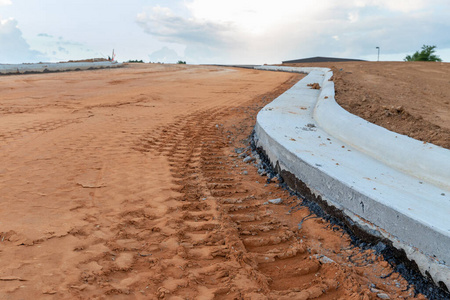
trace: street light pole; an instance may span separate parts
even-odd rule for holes
[[[379,61],[380,49],[380,47],[376,47],[376,48],[378,51],[378,57],[377,61]]]

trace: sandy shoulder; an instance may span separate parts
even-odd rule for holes
[[[149,236],[154,228],[172,234],[163,216],[180,205],[174,198],[180,196],[173,181],[170,163],[166,157],[136,150],[139,144],[159,128],[192,113],[236,106],[274,89],[290,78],[291,74],[273,73],[215,67],[188,67],[173,65],[133,65],[122,69],[12,76],[0,76],[2,91],[0,99],[0,186],[2,206],[0,210],[2,276],[15,276],[15,280],[1,281],[0,293],[11,292],[17,297],[33,298],[37,295],[60,293],[66,296],[71,286],[79,287],[80,277],[88,282],[90,276],[116,269],[128,269],[135,254],[152,249]],[[135,249],[132,258],[119,255],[116,261],[113,252],[117,249]],[[101,265],[98,261],[109,256],[109,263]],[[129,233],[129,227],[142,222]],[[167,135],[167,141],[175,137]]]

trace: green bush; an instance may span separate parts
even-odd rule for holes
[[[186,64],[186,61],[182,61],[180,60],[176,63],[179,64]]]
[[[422,51],[417,51],[411,56],[412,55],[407,55],[404,60],[405,61],[443,61],[438,56],[434,54],[436,46],[423,45],[422,47]]]

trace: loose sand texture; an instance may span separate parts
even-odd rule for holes
[[[433,62],[340,62],[297,64],[287,64],[291,66],[314,66],[331,68],[334,74],[334,80],[336,92],[336,101],[346,110],[371,122],[395,132],[406,135],[416,139],[450,149],[450,64]]]
[[[258,175],[254,160],[243,157],[250,152],[247,139],[255,123],[255,116],[260,109],[304,76],[298,74],[203,66],[136,64],[120,69],[0,77],[0,299],[347,299],[412,298],[415,290],[390,265],[371,250],[362,250],[351,243],[350,237],[339,228],[318,218],[280,187],[277,180]],[[356,64],[342,70],[342,78],[359,78]],[[380,75],[363,75],[378,83]],[[282,204],[272,204],[269,200],[281,198]],[[430,94],[435,91],[430,87],[426,91]],[[406,111],[413,110],[403,103]]]

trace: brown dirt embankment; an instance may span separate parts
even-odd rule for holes
[[[422,62],[363,62],[359,62],[291,64],[293,66],[314,66],[327,67],[333,69],[336,94],[336,101],[346,110],[366,120],[395,132],[409,136],[416,139],[450,149],[450,63]]]

